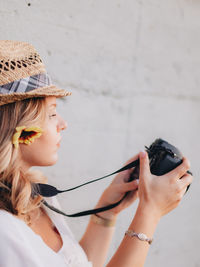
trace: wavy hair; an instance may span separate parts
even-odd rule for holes
[[[46,178],[40,171],[34,170],[23,171],[20,165],[20,161],[19,150],[15,148],[11,141],[16,127],[24,125],[28,127],[34,125],[42,127],[45,117],[45,97],[36,97],[1,106],[0,107],[0,173],[0,208],[9,212],[23,219],[27,224],[31,224],[29,213],[40,206],[42,197],[37,195],[33,196],[32,191],[32,183],[37,182],[46,182]]]

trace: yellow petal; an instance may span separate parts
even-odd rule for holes
[[[13,142],[16,142],[18,139],[20,135],[20,133],[15,133],[13,136],[13,140],[12,138]]]
[[[18,139],[20,135],[21,134],[17,132],[17,134],[16,132],[13,136],[12,142],[15,146],[15,148],[18,148]]]
[[[25,127],[27,126],[18,126],[17,128],[16,126],[16,131],[14,135],[13,134],[12,143],[14,144],[15,148],[18,148],[19,144],[19,143],[23,143],[28,145],[32,143],[34,143],[33,142],[35,138],[39,138],[42,134],[43,130],[39,127],[35,126]],[[31,131],[34,132],[34,135],[30,136],[27,136],[26,139],[20,138],[22,131],[31,132]]]
[[[26,126],[18,126],[17,128],[16,126],[16,131],[19,132],[20,132],[26,128]]]
[[[14,144],[14,145],[17,150],[19,145],[20,144],[16,143]]]
[[[40,133],[44,131],[39,127],[33,126],[30,127],[28,127],[24,130],[26,131],[30,131],[39,132]]]
[[[18,149],[18,141],[17,141],[13,142],[13,143],[16,149],[17,147]]]
[[[43,134],[40,133],[35,133],[37,134],[33,137],[38,138]]]
[[[18,148],[19,140],[18,140],[21,134],[22,130],[23,130],[27,127],[23,126],[19,126],[15,128],[16,131],[14,135],[13,134],[12,143],[14,144],[15,148]]]

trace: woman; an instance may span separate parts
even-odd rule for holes
[[[107,265],[107,267],[139,267],[143,266],[156,227],[161,217],[176,207],[179,203],[188,185],[192,182],[192,178],[187,172],[190,163],[184,158],[181,165],[162,177],[155,176],[150,173],[148,157],[145,151],[130,159],[127,163],[139,157],[140,161],[140,176],[138,181],[127,182],[132,170],[126,170],[116,176],[111,184],[103,193],[96,207],[102,207],[119,201],[127,191],[132,191],[119,205],[111,210],[92,215],[85,233],[79,243],[74,238],[62,216],[49,210],[41,203],[43,197],[33,193],[32,184],[36,182],[44,183],[48,181],[41,173],[30,170],[32,166],[47,166],[54,165],[58,158],[57,152],[60,145],[61,131],[67,128],[67,124],[56,110],[56,98],[71,94],[53,85],[36,50],[28,43],[12,41],[0,41],[0,53],[1,57],[0,70],[0,154],[0,220],[1,224],[0,233],[1,244],[0,251],[0,266],[6,267],[10,266],[43,267],[47,266],[94,267],[104,266],[107,254],[114,230],[114,226],[118,215],[121,211],[133,203],[138,195],[139,201],[136,213],[119,247]],[[54,198],[46,200],[55,206],[59,207],[58,201]]]

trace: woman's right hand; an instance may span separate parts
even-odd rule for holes
[[[142,208],[148,207],[154,214],[159,219],[164,215],[168,213],[172,210],[177,207],[183,196],[185,192],[187,187],[192,181],[192,176],[186,172],[190,169],[190,162],[185,158],[183,158],[183,163],[173,170],[164,175],[160,176],[156,176],[151,174],[149,165],[149,161],[148,156],[146,152],[140,152],[140,171],[138,191],[139,197],[139,207]]]

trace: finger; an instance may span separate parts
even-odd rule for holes
[[[139,180],[138,182],[138,180],[134,180],[134,181],[122,184],[121,186],[120,184],[120,189],[121,193],[124,193],[130,191],[136,190],[138,187]]]
[[[149,177],[149,174],[151,174],[150,172],[149,159],[147,153],[145,151],[141,151],[143,152],[140,152],[139,156],[140,164],[139,180],[141,181],[145,181],[143,180],[148,178],[146,177]]]
[[[186,189],[188,185],[190,185],[191,184],[193,180],[193,176],[187,173],[183,176],[182,177],[182,178],[178,180],[181,185],[182,185],[182,189]]]
[[[187,188],[189,185],[189,183],[187,187],[186,185],[182,190],[180,194],[179,200],[181,200],[186,193],[187,192]]]
[[[126,170],[124,170],[122,174],[122,172],[116,175],[112,181],[112,183],[119,183],[128,182],[128,181],[130,177],[130,169]]]
[[[173,170],[168,173],[167,176],[170,176],[172,181],[175,181],[180,178],[189,170],[190,166],[190,162],[185,158],[181,159],[184,161],[177,167]]]
[[[127,196],[126,199],[126,201],[133,201],[137,199],[138,197],[138,190],[133,190],[135,191],[130,191]]]
[[[178,199],[177,198],[178,202],[182,199],[182,198],[186,192],[187,187],[192,183],[193,178],[190,174],[186,174],[180,179],[176,180],[176,191],[175,191],[177,195]]]

